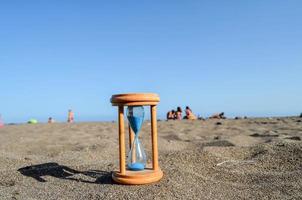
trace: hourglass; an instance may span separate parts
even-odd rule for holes
[[[120,170],[112,173],[112,177],[115,182],[123,184],[145,184],[158,181],[162,178],[163,174],[158,165],[157,133],[156,106],[159,101],[159,96],[156,94],[137,93],[133,94],[123,94],[113,95],[111,99],[112,106],[118,106],[119,140],[119,158]],[[138,136],[142,126],[145,114],[143,106],[150,106],[151,120],[151,132],[152,154],[152,165],[149,165],[145,152]],[[124,112],[124,106],[128,106],[126,113],[129,126],[129,142],[130,150],[128,154],[127,163],[125,157],[125,147]]]

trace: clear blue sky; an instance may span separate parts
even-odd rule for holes
[[[116,108],[112,107],[109,101],[111,94],[129,92],[155,92],[160,94],[159,116],[164,117],[168,110],[176,107],[189,105],[195,113],[205,116],[215,112],[224,111],[227,116],[244,115],[251,116],[298,115],[302,110],[302,1],[298,0],[216,1],[189,0],[131,1],[78,1],[74,0],[30,1],[0,1],[0,112],[6,122],[24,122],[32,117],[45,122],[50,115],[58,120],[65,120],[69,107],[75,111],[76,120],[116,120]]]

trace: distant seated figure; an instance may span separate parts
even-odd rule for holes
[[[222,113],[218,113],[214,114],[210,117],[208,118],[213,119],[226,119],[225,115],[224,117],[224,112],[220,112]]]
[[[174,120],[175,118],[175,110],[172,110],[168,112],[167,115],[167,120]]]
[[[177,121],[178,120],[182,120],[182,111],[181,107],[177,107],[176,116]]]
[[[67,122],[69,123],[73,123],[74,121],[74,114],[71,109],[69,109],[68,114],[68,118]]]
[[[48,118],[48,123],[54,123],[55,122],[53,118],[51,117]]]
[[[195,115],[193,113],[189,106],[186,106],[185,114],[186,113],[185,119],[192,120],[196,120],[197,119]]]

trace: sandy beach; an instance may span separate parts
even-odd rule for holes
[[[63,123],[29,125],[8,125],[0,129],[0,199],[145,199],[302,199],[302,118],[266,118],[231,120],[181,121],[158,121],[159,164],[164,172],[164,177],[160,182],[149,185],[135,186],[127,186],[114,184],[111,179],[111,170],[118,170],[118,131],[116,122],[84,123],[67,124]],[[146,121],[141,132],[141,139],[149,160],[151,151],[150,136],[150,122]]]

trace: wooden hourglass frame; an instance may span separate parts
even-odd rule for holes
[[[130,94],[119,94],[111,96],[111,102],[113,106],[118,106],[118,113],[119,135],[119,171],[115,171],[112,173],[112,177],[115,182],[122,184],[126,184],[133,185],[153,183],[159,181],[163,177],[163,173],[158,164],[157,126],[157,116],[156,118],[157,107],[156,107],[160,100],[159,96],[157,94],[149,93],[134,93]],[[126,168],[125,136],[124,117],[124,106],[150,106],[151,120],[151,129],[152,151],[152,167],[147,167],[141,171],[131,171]],[[129,125],[129,143],[130,149],[134,138],[134,133]]]

